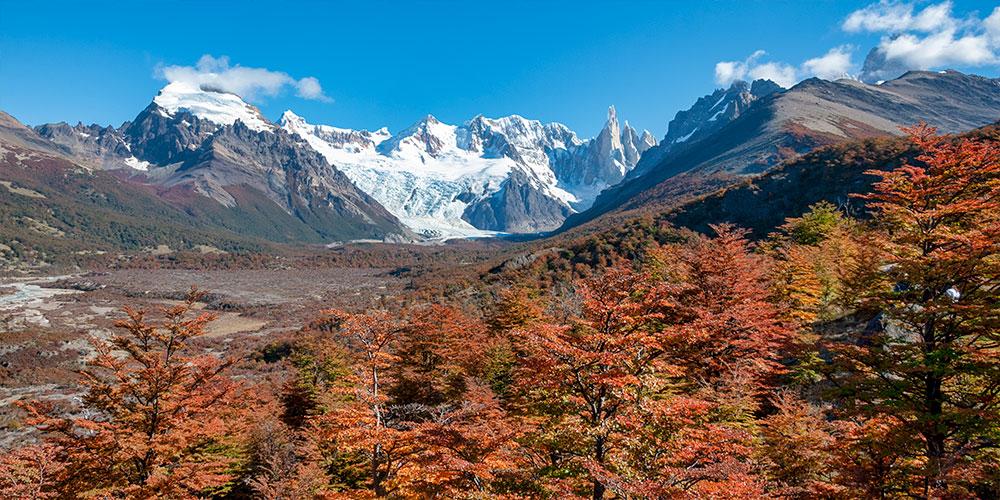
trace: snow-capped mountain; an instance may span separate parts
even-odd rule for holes
[[[557,123],[544,124],[515,115],[494,119],[478,116],[460,125],[445,124],[430,115],[392,137],[385,129],[373,132],[310,124],[289,110],[282,116],[281,127],[301,138],[346,174],[359,188],[372,196],[410,228],[429,237],[479,236],[499,232],[536,232],[555,228],[572,212],[586,208],[601,190],[620,181],[636,163],[641,154],[655,143],[648,131],[640,134],[626,124],[621,130],[613,106],[605,127],[596,139],[581,140],[567,126]]]
[[[158,111],[166,118],[173,118],[179,113],[187,112],[199,118],[221,126],[234,124],[237,120],[242,121],[250,130],[259,131],[273,130],[274,126],[264,118],[258,109],[246,103],[238,96],[234,94],[203,87],[199,87],[185,82],[172,82],[163,88],[154,99],[153,103],[159,107]]]
[[[516,115],[494,119],[477,116],[459,125],[444,124],[430,115],[394,135],[387,130],[365,131],[310,124],[289,110],[281,117],[281,127],[267,120],[259,110],[234,94],[175,81],[165,86],[136,118],[117,127],[53,124],[37,127],[35,131],[94,168],[142,170],[142,178],[180,200],[189,192],[214,201],[229,210],[239,210],[261,194],[288,214],[321,229],[319,235],[335,237],[339,231],[324,220],[342,220],[352,238],[369,236],[362,227],[372,226],[371,237],[405,237],[410,229],[431,239],[545,231],[556,228],[571,214],[587,208],[602,190],[621,181],[655,142],[649,131],[638,132],[626,123],[620,125],[614,108],[610,107],[605,128],[593,139],[582,140],[564,124],[534,121]]]
[[[38,126],[36,132],[95,168],[112,169],[130,168],[144,172],[135,179],[152,185],[159,194],[191,214],[201,214],[239,233],[259,236],[278,241],[328,242],[361,239],[408,240],[416,237],[379,203],[357,187],[322,155],[264,118],[262,114],[235,94],[175,82],[167,85],[135,119],[117,128],[109,127],[57,124]]]

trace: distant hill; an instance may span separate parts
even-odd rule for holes
[[[899,127],[924,121],[948,133],[962,132],[994,122],[1000,117],[1000,81],[953,71],[939,72],[911,71],[896,79],[875,86],[852,80],[829,81],[817,79],[806,80],[786,91],[775,91],[756,98],[738,114],[721,115],[731,117],[724,126],[715,125],[711,134],[693,135],[680,147],[671,147],[651,166],[644,159],[625,181],[604,191],[589,210],[569,217],[564,230],[613,212],[650,206],[668,208],[719,188],[739,182],[742,177],[761,173],[777,165],[823,146],[876,137],[890,137],[900,134]],[[663,142],[649,154],[665,149]]]
[[[874,138],[861,141],[825,147],[783,164],[768,172],[683,205],[665,215],[664,219],[678,226],[707,233],[709,224],[728,222],[751,230],[754,237],[763,237],[783,223],[786,218],[798,216],[818,201],[828,201],[855,215],[864,216],[863,201],[848,196],[853,193],[868,193],[876,177],[864,174],[869,169],[891,170],[911,160],[915,154],[906,138]],[[1000,141],[1000,122],[962,134],[966,137],[980,137]]]

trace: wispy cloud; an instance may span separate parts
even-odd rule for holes
[[[157,69],[157,76],[171,82],[183,82],[233,93],[252,102],[263,97],[274,97],[289,87],[301,98],[326,102],[333,102],[326,96],[318,79],[312,76],[296,79],[284,72],[271,70],[264,68],[245,67],[238,64],[231,65],[228,56],[215,57],[207,54],[202,56],[194,66],[186,66],[176,65],[162,66]]]
[[[853,47],[849,45],[844,45],[830,49],[826,54],[821,56],[807,60],[802,65],[802,73],[824,79],[831,80],[847,77],[854,69],[854,64],[852,60],[852,55]]]
[[[840,28],[848,34],[865,33],[882,34],[878,49],[887,61],[894,61],[913,69],[932,69],[953,66],[980,66],[1000,64],[1000,7],[996,7],[985,19],[973,14],[962,19],[955,17],[951,0],[918,8],[915,3],[892,0],[882,0],[850,13],[841,23]],[[854,47],[849,44],[832,48],[824,54],[807,60],[798,65],[777,61],[765,61],[766,52],[758,50],[742,61],[720,61],[715,66],[716,83],[726,86],[736,80],[766,78],[786,87],[813,76],[825,79],[843,78],[858,73],[858,68],[853,60]]]
[[[911,3],[884,0],[851,13],[841,25],[846,32],[883,33],[879,48],[888,60],[896,60],[916,69],[927,69],[952,65],[969,66],[982,66],[1000,62],[1000,7],[995,8],[987,18],[983,19],[973,16],[962,19],[954,17],[952,1],[947,1],[918,9]]]
[[[805,76],[817,76],[821,78],[832,79],[844,77],[853,65],[851,61],[850,48],[846,46],[832,49],[826,55],[808,60],[799,68],[783,62],[773,61],[765,61],[766,51],[758,50],[742,61],[722,61],[716,64],[715,69],[716,82],[725,87],[738,80],[750,80],[765,79],[770,80],[786,88],[794,85]]]

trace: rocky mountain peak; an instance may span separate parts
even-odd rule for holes
[[[630,177],[642,175],[668,153],[673,150],[686,148],[717,131],[743,114],[757,101],[784,89],[772,81],[764,79],[759,79],[752,82],[737,80],[726,89],[717,89],[712,93],[699,98],[690,109],[679,111],[669,123],[667,133],[662,141],[643,156],[635,169],[631,172]]]
[[[611,105],[608,110],[606,123],[604,128],[598,136],[598,143],[605,140],[609,141],[607,145],[609,150],[619,150],[622,148],[621,131],[615,107]]]
[[[436,119],[433,115],[428,114],[418,122],[400,132],[395,136],[379,144],[379,153],[399,156],[413,159],[425,163],[425,156],[435,157],[441,154],[445,149],[455,146],[455,126],[445,124]]]
[[[906,73],[910,68],[902,62],[898,60],[891,60],[887,58],[885,53],[878,46],[870,50],[865,59],[859,78],[863,82],[869,84],[874,85],[897,78]]]
[[[87,165],[95,168],[107,170],[129,168],[144,170],[149,166],[135,158],[120,131],[110,126],[101,126],[96,124],[86,125],[79,121],[74,127],[64,122],[35,126],[35,131],[41,136],[66,149],[72,156],[81,160]]]
[[[762,98],[774,93],[784,90],[783,87],[772,81],[767,79],[760,79],[752,81],[750,88],[750,93],[757,98]]]

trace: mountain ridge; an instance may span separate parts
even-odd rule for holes
[[[638,174],[603,192],[588,211],[570,216],[560,230],[566,230],[616,210],[629,210],[645,204],[674,205],[690,198],[739,181],[741,177],[762,172],[780,163],[821,146],[871,137],[901,135],[900,127],[925,121],[945,132],[960,132],[991,123],[1000,117],[1000,80],[965,74],[955,71],[910,71],[896,79],[875,86],[847,79],[830,81],[813,78],[805,80],[787,90],[775,92],[756,100],[740,115],[711,134],[684,148],[669,151],[651,167],[640,164]]]

